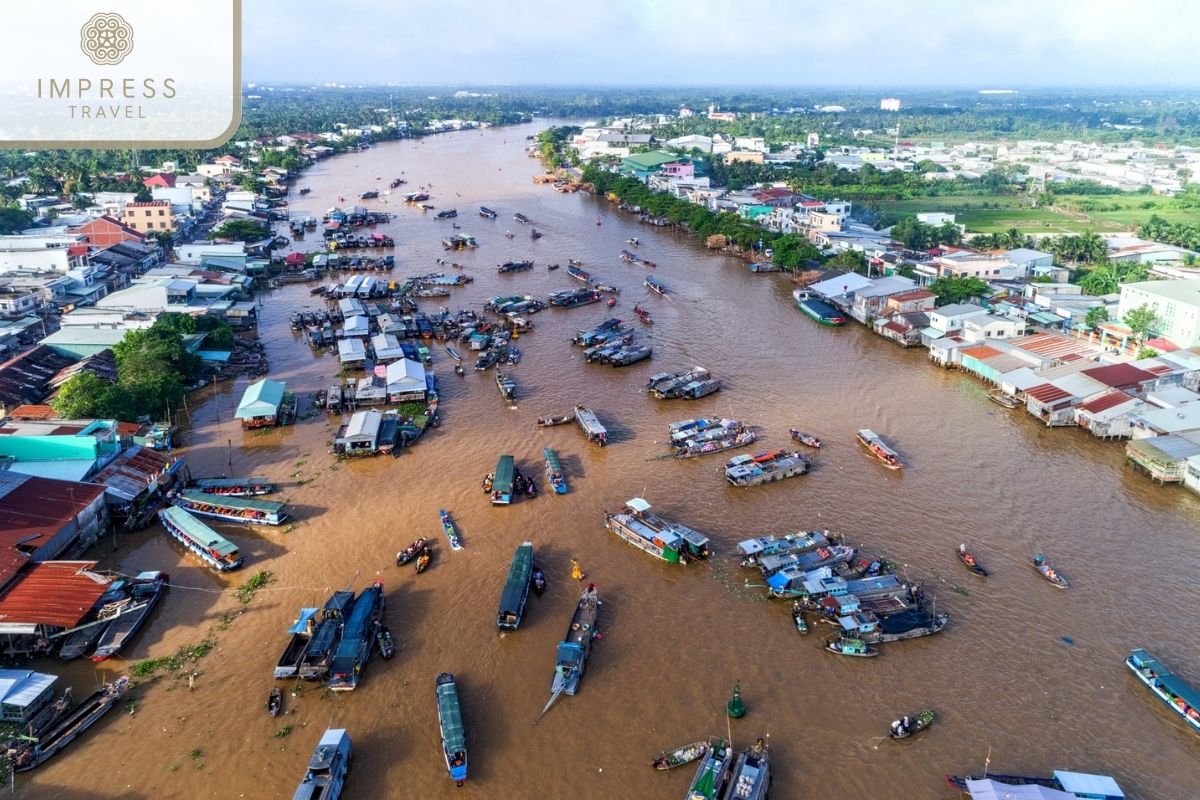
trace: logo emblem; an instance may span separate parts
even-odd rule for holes
[[[81,28],[81,50],[94,63],[101,66],[118,64],[133,50],[133,29],[123,17],[116,13],[96,13]]]

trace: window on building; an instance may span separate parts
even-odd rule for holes
[[[159,217],[164,215],[164,211],[160,209],[158,212]]]

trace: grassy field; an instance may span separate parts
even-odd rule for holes
[[[1188,222],[1200,225],[1200,210],[1180,208],[1169,197],[1136,195],[1065,196],[1057,198],[1055,208],[1030,208],[1026,196],[1006,197],[966,196],[947,195],[942,197],[921,198],[878,203],[884,213],[908,214],[939,211],[957,214],[957,222],[967,226],[969,232],[989,233],[1006,231],[1012,228],[1031,235],[1044,234],[1076,233],[1090,230],[1101,232],[1132,231],[1136,226],[1156,214],[1171,222]]]

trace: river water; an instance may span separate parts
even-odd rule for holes
[[[157,527],[101,548],[102,567],[169,570],[172,592],[122,663],[40,665],[82,691],[142,660],[213,636],[217,647],[196,666],[194,685],[170,675],[136,689],[136,713],[113,713],[43,768],[18,780],[18,795],[30,797],[289,798],[321,733],[329,725],[348,727],[355,743],[348,797],[682,797],[693,769],[654,773],[646,762],[661,749],[729,731],[738,747],[770,735],[775,797],[934,798],[952,796],[941,776],[983,768],[1037,775],[1058,768],[1113,773],[1132,797],[1200,797],[1198,741],[1128,675],[1122,661],[1130,647],[1147,646],[1192,682],[1200,682],[1200,598],[1192,573],[1200,563],[1200,499],[1178,488],[1158,488],[1123,465],[1121,448],[1074,430],[1054,430],[988,402],[982,385],[854,327],[822,329],[796,312],[784,277],[751,275],[733,258],[711,254],[690,238],[641,226],[603,201],[531,184],[540,166],[523,152],[537,125],[390,143],[322,162],[298,181],[313,192],[293,199],[292,212],[319,213],[403,174],[410,184],[373,203],[395,212],[397,277],[432,271],[450,225],[400,203],[400,193],[430,182],[437,208],[458,207],[461,230],[478,236],[478,250],[454,255],[476,282],[422,307],[479,307],[492,294],[544,293],[579,284],[546,264],[579,257],[598,279],[623,289],[616,315],[629,318],[635,300],[652,309],[654,360],[623,369],[586,364],[567,338],[609,316],[601,305],[536,314],[536,330],[520,339],[519,407],[505,408],[490,372],[457,378],[441,348],[434,347],[444,424],[401,455],[340,464],[328,453],[337,422],[317,414],[270,433],[241,433],[230,421],[246,379],[194,396],[185,416],[184,453],[194,475],[261,473],[280,483],[299,525],[285,532],[220,526],[248,557],[241,571],[219,578],[173,547]],[[888,645],[877,660],[844,659],[821,652],[822,629],[802,639],[791,626],[787,602],[765,602],[729,553],[743,537],[815,528],[839,530],[867,552],[889,557],[932,590],[952,625],[940,636]],[[388,622],[400,647],[393,661],[373,660],[357,692],[286,697],[287,715],[271,720],[263,711],[271,674],[298,606],[321,604],[332,589],[367,586],[377,575],[385,581]],[[668,421],[709,414],[738,416],[764,428],[759,450],[788,445],[788,427],[808,429],[826,442],[808,476],[748,490],[725,485],[719,455],[683,462],[660,459]],[[672,567],[641,554],[602,529],[602,515],[634,495],[712,537],[720,553],[709,565]],[[314,353],[286,324],[292,309],[318,306],[303,285],[265,295],[260,329],[276,378],[307,395],[335,382],[336,356]],[[548,697],[557,643],[564,633],[579,589],[569,578],[569,560],[576,557],[603,595],[602,628],[578,696],[562,699],[535,728],[532,723]],[[493,508],[478,487],[502,452],[539,476],[543,446],[556,447],[566,463],[572,492]],[[514,546],[530,538],[552,584],[513,635],[496,635],[496,604]],[[441,759],[432,681],[443,670],[458,676],[471,757],[470,782],[455,791]],[[701,364],[725,381],[725,390],[698,401],[655,401],[639,391],[649,373]],[[568,412],[579,401],[595,409],[613,434],[607,449],[586,444],[575,425],[538,430],[536,417]],[[866,456],[852,436],[859,426],[885,434],[910,466],[896,475]],[[893,717],[925,707],[937,709],[938,723],[914,741],[879,743]],[[420,576],[392,564],[395,552],[420,534],[438,540],[432,569]],[[641,286],[645,271],[616,258],[632,235],[672,293],[657,298]],[[1055,591],[1023,563],[1039,549],[1073,579],[1070,591]],[[994,575],[984,583],[966,574],[953,553],[959,542],[970,542]],[[244,607],[227,591],[261,568],[276,580]],[[450,508],[460,525],[466,549],[451,554],[439,532],[437,508]],[[728,724],[722,705],[740,679],[749,714]],[[495,264],[525,257],[538,262],[533,272],[497,276]],[[510,216],[527,214],[546,237],[534,243]],[[480,203],[500,211],[496,221],[477,218]]]

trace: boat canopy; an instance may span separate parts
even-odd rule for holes
[[[982,780],[967,779],[965,783],[967,792],[973,800],[1078,800],[1076,795],[1039,785],[1033,784],[1017,785],[995,781],[990,779]]]
[[[520,611],[528,590],[532,565],[532,559],[533,547],[531,543],[525,542],[517,548],[503,589],[500,604],[500,615],[510,614],[515,615]]]
[[[651,506],[645,499],[639,497],[635,497],[626,502],[626,506],[636,513],[644,513],[650,510]]]
[[[198,488],[203,489],[237,488],[253,486],[257,487],[270,485],[269,479],[263,476],[250,476],[243,478],[206,478],[197,480],[195,483]]]
[[[1155,679],[1165,689],[1179,698],[1189,706],[1200,709],[1200,692],[1187,683],[1145,650],[1140,648],[1132,651],[1129,658],[1135,667],[1152,671]]]
[[[580,644],[572,642],[560,642],[557,653],[557,665],[565,665],[574,666],[578,664],[581,650]]]
[[[1065,791],[1069,792],[1079,797],[1092,798],[1103,798],[1103,800],[1116,800],[1126,796],[1112,777],[1059,770],[1053,772],[1055,778]]]
[[[514,471],[514,458],[510,455],[501,455],[496,466],[493,482],[493,490],[502,493],[511,493]]]
[[[207,525],[181,508],[174,506],[167,506],[161,510],[165,520],[196,544],[222,558],[238,555],[238,547],[222,537]]]
[[[319,608],[300,608],[300,613],[297,619],[287,632],[290,634],[300,634],[307,633],[312,619],[317,615]]]
[[[446,750],[451,753],[464,752],[466,748],[464,729],[456,685],[452,682],[437,685],[437,696],[440,722]]]

